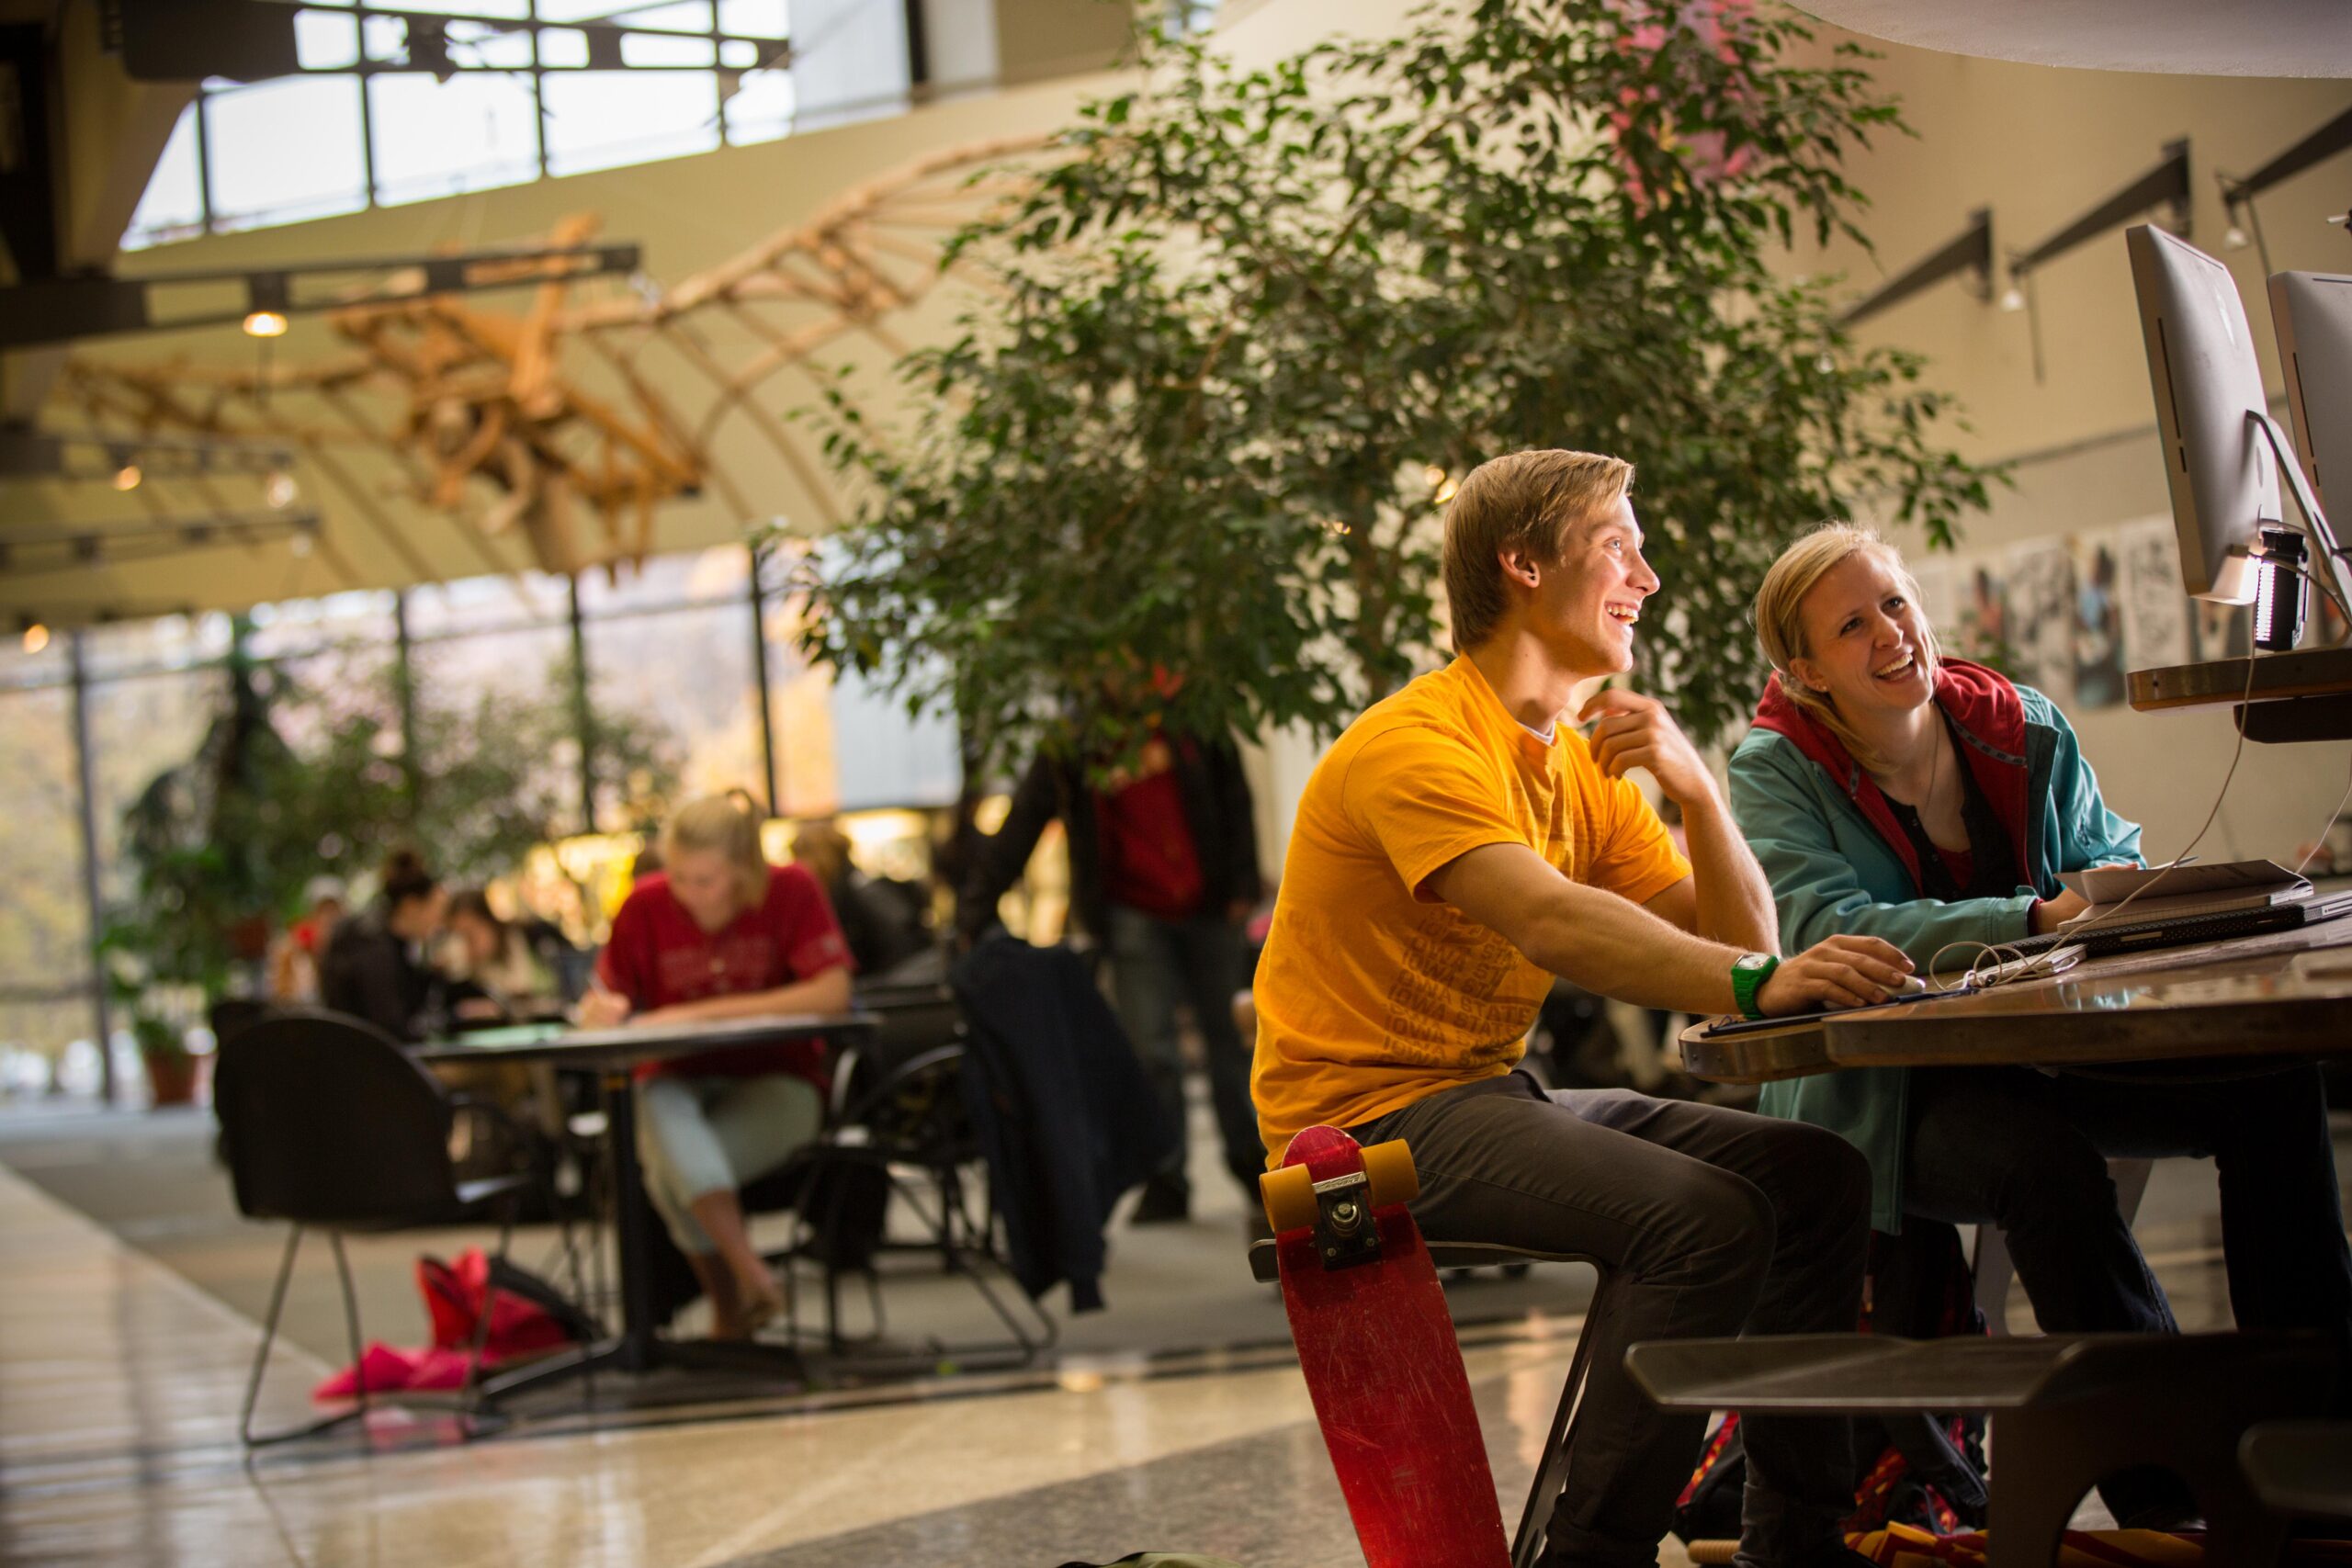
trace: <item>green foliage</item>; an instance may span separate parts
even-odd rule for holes
[[[1043,747],[1094,752],[1124,728],[1096,698],[1156,668],[1184,673],[1169,721],[1204,734],[1304,721],[1328,732],[1436,653],[1439,521],[1432,475],[1534,445],[1607,450],[1632,459],[1666,614],[1645,623],[1644,679],[1706,736],[1747,712],[1759,682],[1746,603],[1770,558],[1804,526],[1862,509],[1920,524],[1937,542],[1984,495],[1987,475],[1937,446],[1930,433],[1947,409],[1911,355],[1853,346],[1831,321],[1825,279],[1789,281],[1771,264],[1797,237],[1860,236],[1845,156],[1900,120],[1846,47],[1817,66],[1793,61],[1808,31],[1787,11],[1652,7],[1634,0],[1478,0],[1422,14],[1402,38],[1326,43],[1267,70],[1243,72],[1193,42],[1146,31],[1143,88],[1087,105],[1029,196],[958,235],[949,253],[996,286],[955,340],[901,362],[915,427],[886,430],[837,394],[822,412],[829,457],[862,493],[857,520],[830,548],[803,637],[809,654],[878,679],[918,708],[954,709],[995,766]]]
[[[275,924],[298,913],[305,884],[322,873],[351,879],[373,871],[396,844],[416,845],[438,875],[452,883],[482,881],[515,870],[532,848],[581,829],[577,762],[581,737],[569,654],[555,661],[530,696],[489,691],[469,707],[437,702],[429,687],[412,694],[415,757],[403,757],[396,671],[387,668],[355,689],[308,690],[245,657],[242,634],[232,641],[227,696],[193,758],[159,774],[125,811],[121,850],[134,875],[131,905],[110,919],[102,942],[112,992],[134,1010],[135,1028],[165,1012],[185,1021],[204,998],[223,994],[234,964],[259,957],[259,944]],[[677,784],[677,760],[667,736],[640,715],[591,715],[587,735],[600,777],[634,781],[618,806],[628,826],[654,819]],[[285,733],[309,734],[311,744],[298,750]]]

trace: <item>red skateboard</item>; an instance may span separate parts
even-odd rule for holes
[[[1276,1235],[1281,1288],[1305,1377],[1369,1568],[1506,1568],[1510,1559],[1461,1352],[1430,1257],[1406,1205],[1419,1190],[1410,1154],[1402,1141],[1361,1147],[1343,1131],[1317,1125],[1292,1139],[1282,1168],[1261,1178],[1266,1213]]]

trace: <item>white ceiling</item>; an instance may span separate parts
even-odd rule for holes
[[[1887,41],[1935,51],[2028,63],[2118,71],[2271,77],[2352,78],[2352,0],[1796,0],[1802,10],[1849,30]]]

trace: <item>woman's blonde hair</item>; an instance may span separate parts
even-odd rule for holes
[[[1858,761],[1871,769],[1883,763],[1839,716],[1829,696],[1806,684],[1793,671],[1794,660],[1813,656],[1804,631],[1802,607],[1808,595],[1823,579],[1856,555],[1873,555],[1896,576],[1916,611],[1931,682],[1942,655],[1916,581],[1896,547],[1872,530],[1845,523],[1829,523],[1814,529],[1786,548],[1770,568],[1754,599],[1754,620],[1761,650],[1780,677],[1783,692],[1795,705],[1837,738]]]
[[[674,866],[684,852],[717,852],[738,873],[741,897],[747,908],[765,898],[769,871],[761,845],[762,813],[748,793],[738,789],[722,795],[702,797],[681,806],[667,821],[662,834],[662,856],[666,866]]]

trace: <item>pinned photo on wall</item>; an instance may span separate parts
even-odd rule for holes
[[[2015,662],[2007,671],[2014,679],[2037,687],[2063,705],[2073,700],[2075,618],[2073,559],[2064,539],[2047,539],[2014,545],[2004,557],[2007,635]]]
[[[2168,515],[2133,520],[2115,530],[2120,558],[2122,626],[2125,669],[2129,671],[2167,668],[2188,663],[2193,658],[2189,602],[2183,588],[2174,524]]]
[[[2114,706],[2124,701],[2126,661],[2120,581],[2120,532],[2112,529],[2073,536],[2069,541],[2074,583],[2073,672],[2077,705],[2089,708]]]
[[[1981,558],[1953,562],[1955,610],[1951,619],[1938,621],[1939,627],[1950,628],[1944,644],[1949,652],[2006,671],[2015,662],[2008,637],[2004,579],[1997,562]]]

